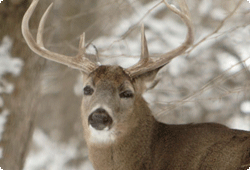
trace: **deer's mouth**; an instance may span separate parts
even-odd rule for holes
[[[94,129],[99,130],[104,130],[106,128],[108,128],[108,130],[111,125],[112,125],[113,121],[111,117],[106,110],[102,109],[103,108],[99,108],[97,109],[89,115],[88,120],[89,125],[93,127]]]

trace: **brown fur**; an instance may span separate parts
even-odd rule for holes
[[[209,169],[228,170],[234,170],[247,169],[248,167],[243,165],[250,164],[250,132],[229,129],[225,126],[213,123],[194,124],[182,125],[167,125],[156,121],[152,115],[150,110],[142,96],[137,90],[138,87],[143,87],[142,83],[153,78],[149,78],[152,74],[146,74],[149,76],[143,76],[132,79],[125,73],[121,67],[117,66],[101,66],[97,70],[90,74],[86,80],[92,82],[95,86],[97,93],[104,93],[108,96],[99,100],[90,99],[88,100],[83,99],[82,109],[83,125],[86,139],[89,151],[89,157],[93,165],[96,170],[180,170],[184,169],[191,170],[205,170]],[[115,108],[114,119],[118,119],[113,128],[119,129],[117,135],[115,142],[101,143],[94,143],[88,140],[90,133],[88,128],[87,117],[88,107],[92,108],[91,101],[101,102],[106,100],[109,105]],[[136,92],[132,103],[126,103],[128,107],[124,109],[117,97],[115,99],[117,89],[124,81],[130,82]],[[105,91],[99,91],[98,88]],[[97,94],[92,95],[95,98]],[[114,91],[109,93],[111,89]],[[153,74],[154,77],[156,73]]]

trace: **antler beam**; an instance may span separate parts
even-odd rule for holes
[[[68,66],[82,71],[86,73],[89,73],[96,69],[98,66],[85,57],[85,34],[84,32],[80,38],[79,47],[79,51],[77,55],[75,56],[67,56],[53,52],[50,51],[45,48],[43,42],[43,34],[45,22],[50,11],[53,5],[53,3],[49,6],[43,15],[39,24],[37,36],[37,41],[34,40],[30,32],[29,25],[29,21],[39,1],[40,0],[33,0],[29,8],[26,12],[23,18],[22,25],[22,33],[28,45],[32,51],[41,56],[45,58]]]
[[[186,3],[185,0],[180,0],[178,1],[181,9],[181,11],[169,4],[164,0],[163,1],[168,8],[173,12],[180,16],[181,18],[187,26],[188,30],[185,42],[182,45],[171,51],[161,55],[160,57],[152,59],[153,58],[149,58],[148,50],[144,30],[144,26],[142,26],[142,31],[141,35],[142,35],[141,41],[142,45],[141,50],[141,57],[138,63],[124,70],[132,77],[136,77],[139,76],[144,73],[154,70],[163,66],[167,64],[174,58],[180,55],[186,51],[193,43],[194,39],[194,30],[190,17],[189,11]]]

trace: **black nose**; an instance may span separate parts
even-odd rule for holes
[[[88,119],[89,124],[94,128],[98,130],[102,130],[106,127],[111,125],[112,123],[112,119],[107,112],[107,111],[101,108],[98,108],[98,109],[91,113]]]

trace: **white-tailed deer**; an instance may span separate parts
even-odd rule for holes
[[[83,33],[80,38],[79,53],[75,56],[67,56],[49,51],[45,48],[42,40],[45,21],[52,6],[52,3],[44,14],[38,27],[37,40],[34,40],[29,30],[29,21],[31,16],[34,11],[39,0],[33,0],[23,19],[22,26],[22,33],[30,49],[39,55],[43,57],[79,70],[83,72],[84,82],[83,90],[84,94],[82,102],[81,111],[82,121],[85,137],[89,151],[89,158],[96,170],[236,170],[247,169],[250,165],[250,133],[248,132],[230,129],[220,124],[210,123],[179,125],[170,125],[161,123],[156,121],[142,95],[146,87],[146,83],[153,81],[158,71],[175,57],[185,52],[192,44],[194,40],[193,26],[191,22],[188,8],[184,0],[179,1],[180,10],[169,4],[163,0],[162,2],[172,11],[182,18],[188,29],[186,38],[183,44],[177,48],[156,58],[149,58],[146,39],[143,26],[141,39],[142,43],[141,48],[141,57],[138,63],[131,67],[124,69],[119,66],[115,66],[103,65],[99,66],[85,57],[85,38]]]

